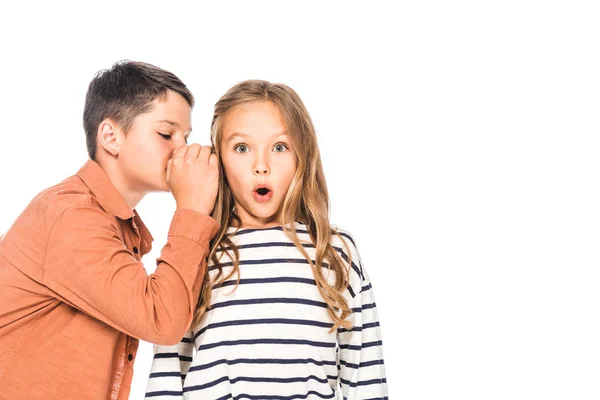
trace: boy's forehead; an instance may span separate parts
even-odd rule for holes
[[[179,96],[179,99],[167,96],[167,98],[163,99],[158,98],[153,101],[150,109],[147,113],[153,123],[160,124],[164,124],[178,129],[191,130],[191,108],[187,102],[183,97]]]

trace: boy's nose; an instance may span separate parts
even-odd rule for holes
[[[181,137],[180,137],[177,135],[175,135],[174,140],[175,148],[177,148],[181,147],[181,146],[186,144],[185,138]]]

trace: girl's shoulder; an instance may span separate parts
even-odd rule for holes
[[[335,247],[347,248],[350,252],[354,253],[358,253],[356,242],[354,237],[350,231],[338,225],[331,224],[332,231],[331,244]]]

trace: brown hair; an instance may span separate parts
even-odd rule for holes
[[[116,63],[109,69],[102,70],[97,73],[90,83],[87,91],[83,116],[83,123],[86,136],[86,144],[89,157],[94,161],[97,148],[96,142],[98,126],[104,120],[111,117],[126,133],[130,128],[135,117],[149,111],[154,100],[160,97],[166,97],[167,91],[171,90],[181,95],[192,108],[194,104],[194,98],[192,94],[179,78],[172,73],[147,63],[123,60]]]
[[[220,160],[220,151],[223,123],[229,112],[244,104],[260,101],[269,101],[277,106],[283,117],[297,162],[296,171],[282,205],[282,222],[284,231],[307,260],[313,272],[317,286],[327,305],[329,315],[334,323],[332,331],[339,326],[348,328],[352,325],[346,319],[352,312],[342,294],[349,284],[348,267],[351,263],[351,259],[345,264],[340,255],[331,245],[332,235],[338,236],[344,244],[349,258],[350,252],[345,241],[338,232],[332,229],[329,220],[329,199],[314,127],[311,119],[302,101],[295,91],[286,85],[259,80],[248,80],[235,85],[220,98],[215,105],[211,129],[211,143]],[[220,229],[211,243],[210,259],[218,271],[212,279],[207,268],[197,308],[194,315],[194,327],[199,324],[203,315],[210,305],[212,288],[230,278],[235,274],[239,283],[239,252],[227,234],[228,226],[239,226],[239,219],[234,211],[234,199],[229,187],[221,164],[221,170],[218,195],[212,215],[220,225]],[[314,262],[301,244],[294,227],[295,221],[305,224],[310,237],[316,249],[316,256]],[[233,261],[231,272],[225,276],[217,255],[218,250],[227,253]],[[327,269],[335,274],[335,283],[330,285],[323,273],[322,269]]]

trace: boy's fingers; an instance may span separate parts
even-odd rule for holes
[[[218,166],[218,159],[216,154],[214,153],[212,153],[209,157],[209,165],[212,166]]]
[[[209,162],[209,158],[212,152],[212,150],[211,146],[203,146],[198,157],[200,159],[208,164]]]
[[[187,145],[183,145],[181,146],[175,150],[171,158],[171,159],[176,158],[182,158],[186,155],[188,147]]]
[[[198,156],[201,151],[202,146],[201,146],[198,144],[191,144],[193,145],[189,145],[185,156],[187,158],[194,158],[198,157]]]
[[[169,159],[167,163],[166,176],[166,181],[169,182],[171,168],[172,160],[173,159]]]

